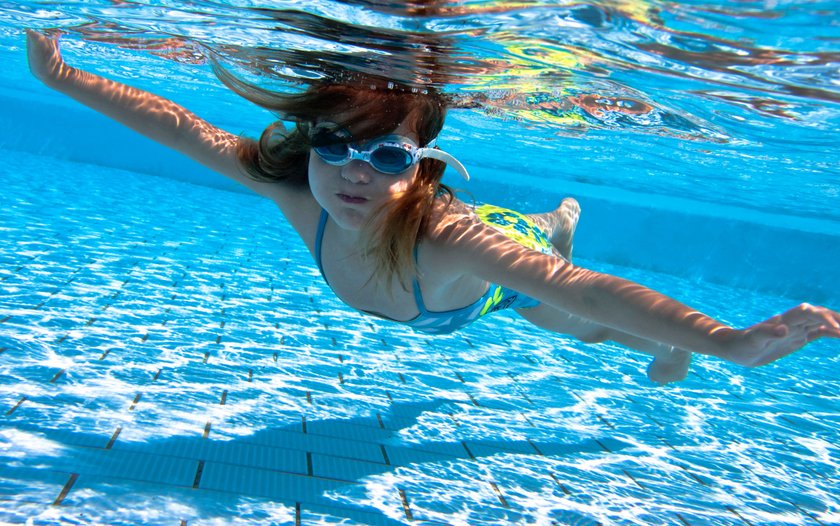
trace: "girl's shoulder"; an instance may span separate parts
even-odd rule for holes
[[[445,245],[451,242],[454,234],[480,222],[475,212],[474,207],[454,197],[451,202],[443,199],[438,199],[429,215],[425,230],[422,237],[424,241],[434,245],[439,244]]]

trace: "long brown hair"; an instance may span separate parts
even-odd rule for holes
[[[355,140],[369,139],[390,133],[405,121],[418,138],[421,146],[425,146],[437,137],[443,125],[447,106],[445,97],[432,88],[412,88],[375,80],[317,84],[298,94],[272,92],[242,81],[219,66],[214,71],[230,89],[247,99],[275,113],[280,119],[297,123],[294,130],[286,130],[282,122],[276,122],[266,128],[258,141],[242,137],[238,145],[238,160],[252,179],[265,182],[276,182],[301,187],[308,185],[308,159],[311,149],[307,134],[303,130],[307,125],[324,120],[335,122],[347,128],[353,127]],[[422,159],[413,183],[408,189],[373,213],[363,230],[366,242],[364,253],[373,263],[375,276],[379,282],[388,285],[395,278],[405,288],[416,272],[413,250],[427,226],[437,198],[441,198],[448,204],[453,200],[453,191],[441,182],[445,166],[442,162],[431,159]]]

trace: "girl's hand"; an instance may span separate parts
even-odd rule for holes
[[[727,344],[726,354],[721,357],[735,363],[749,367],[755,367],[767,364],[794,352],[813,340],[824,337],[840,338],[840,314],[824,307],[802,304],[790,310],[746,329],[737,332]]]
[[[50,37],[32,30],[27,30],[27,51],[29,66],[31,71],[36,78],[49,85],[51,82],[60,79],[70,68],[63,62],[59,48],[57,37]]]

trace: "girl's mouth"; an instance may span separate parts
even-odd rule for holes
[[[336,194],[343,202],[353,204],[360,204],[366,202],[367,198],[355,196],[352,196],[344,194]]]

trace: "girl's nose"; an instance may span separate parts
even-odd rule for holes
[[[356,184],[366,184],[370,182],[372,177],[369,170],[371,169],[370,165],[366,162],[359,160],[353,160],[339,168],[341,177],[347,181]]]

